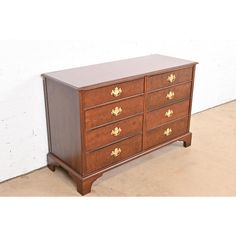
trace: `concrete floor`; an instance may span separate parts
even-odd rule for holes
[[[193,136],[192,146],[186,149],[182,147],[182,143],[175,143],[133,161],[110,171],[106,173],[93,184],[92,192],[86,196],[236,196],[236,101],[193,115],[191,129]],[[0,196],[81,196],[77,192],[74,184],[65,171],[58,167],[54,173],[46,168],[43,168],[34,172],[5,182],[0,185]]]

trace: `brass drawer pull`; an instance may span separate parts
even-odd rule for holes
[[[170,117],[173,115],[174,111],[170,109],[165,113],[165,116],[169,118]]]
[[[121,148],[116,148],[111,152],[111,156],[117,157],[118,156],[121,154]]]
[[[170,81],[168,82],[173,83],[176,79],[176,75],[174,74],[172,74],[168,76],[167,81]]]
[[[171,135],[172,131],[172,129],[171,128],[167,128],[164,132],[164,135],[168,136]]]
[[[116,128],[111,131],[111,135],[116,136],[117,136],[121,133],[122,129],[119,127],[120,128],[116,127],[114,127]]]
[[[116,108],[112,109],[111,114],[115,116],[117,116],[121,114],[122,112],[122,108],[120,107],[114,107]]]
[[[166,98],[170,100],[174,98],[175,94],[173,91],[169,91],[171,92],[167,93]]]
[[[121,95],[122,91],[122,89],[117,87],[116,86],[114,90],[112,90],[111,95],[115,97],[117,97]]]

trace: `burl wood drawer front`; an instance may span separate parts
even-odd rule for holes
[[[120,161],[128,158],[140,152],[141,152],[142,146],[142,135],[138,135],[133,137],[117,143],[101,149],[100,150],[89,153],[87,153],[86,160],[86,165],[87,173],[104,168],[105,167],[111,165]]]
[[[191,93],[191,83],[185,83],[185,84],[174,86],[170,88],[161,90],[159,91],[148,94],[147,99],[147,107],[148,111],[160,108],[171,104],[181,100],[189,98]]]
[[[145,140],[146,140],[144,144],[144,148],[147,149],[157,145],[159,145],[165,142],[173,139],[186,133],[187,133],[188,129],[188,117],[185,117],[185,118],[172,122],[166,124],[148,132],[147,132]]]
[[[137,96],[139,97],[132,98],[118,102],[113,103],[108,105],[100,106],[102,107],[92,109],[85,112],[85,118],[86,128],[87,130],[110,122],[117,121],[120,119],[135,115],[136,114],[143,113],[143,107],[144,103],[143,100],[143,96]]]
[[[189,112],[189,105],[190,101],[188,100],[181,102],[165,107],[161,109],[152,111],[147,113],[146,119],[146,123],[147,129],[148,130],[155,128],[163,124],[174,120],[179,118],[187,116]]]
[[[147,91],[149,91],[166,87],[174,85],[182,82],[191,81],[192,79],[192,68],[185,68],[187,69],[182,69],[162,74],[155,75],[147,78]]]
[[[117,122],[110,125],[93,130],[86,133],[85,140],[86,140],[85,145],[87,150],[93,150],[99,147],[110,144],[111,143],[119,140],[126,137],[130,137],[140,133],[142,133],[142,125],[143,117],[144,116],[140,115],[135,117],[123,120],[124,121]]]
[[[144,79],[142,78],[143,79],[139,79],[122,83],[118,83],[113,85],[95,89],[89,90],[84,92],[83,98],[84,102],[84,106],[85,108],[90,107],[112,101],[119,100],[119,99],[139,94],[142,94],[144,91]]]

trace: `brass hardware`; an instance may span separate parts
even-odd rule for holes
[[[122,91],[122,89],[117,87],[116,86],[114,90],[112,90],[111,95],[115,97],[117,97],[121,95]]]
[[[111,114],[115,116],[117,116],[121,114],[122,110],[122,108],[120,107],[114,107],[116,108],[112,109]]]
[[[111,156],[117,157],[118,156],[121,154],[121,148],[116,148],[111,152]]]
[[[168,82],[173,83],[176,79],[176,75],[174,74],[172,74],[168,76],[167,81],[170,81]]]
[[[169,118],[170,117],[173,115],[174,111],[170,109],[165,113],[165,116]]]
[[[111,135],[116,136],[117,136],[121,133],[122,129],[117,127],[114,127],[116,128],[111,131]]]
[[[174,98],[175,94],[173,91],[169,91],[171,92],[167,93],[166,98],[170,100]]]
[[[168,136],[172,133],[172,129],[171,128],[167,128],[164,132],[164,135]]]

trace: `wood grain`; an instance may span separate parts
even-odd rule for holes
[[[150,147],[161,145],[161,144],[177,137],[185,134],[189,131],[187,130],[188,126],[188,117],[185,117],[185,118],[175,121],[168,123],[150,131],[148,131],[146,135],[147,135],[145,144],[144,145],[145,149],[152,148]],[[167,128],[168,130],[168,128],[172,129],[172,133],[168,136],[167,137],[164,133]]]
[[[189,81],[193,80],[192,79],[192,67],[188,68],[186,68],[178,70],[167,72],[168,73],[154,75],[147,78],[147,91],[150,91],[166,87]],[[175,75],[176,77],[175,81],[172,82],[172,83],[167,80],[168,78],[171,74]]]
[[[156,110],[149,112],[148,111],[146,115],[147,117],[147,122],[146,120],[147,130],[149,130],[155,128],[163,124],[174,120],[188,115],[189,111],[189,100],[184,100],[186,101],[181,102],[171,105],[165,107],[161,109]],[[174,111],[173,112],[173,114],[169,117],[166,116],[166,112],[168,112],[168,110]]]
[[[79,97],[77,91],[72,88],[56,82],[55,81],[46,79],[47,94],[48,108],[48,122],[50,129],[50,133],[49,135],[51,139],[51,152],[62,159],[65,163],[72,167],[80,173],[82,173],[82,162],[81,153],[82,149],[81,144],[81,137],[80,114],[80,104]]]
[[[86,142],[85,143],[86,149],[87,151],[96,149],[102,146],[111,144],[111,143],[119,141],[121,139],[136,135],[137,134],[142,133],[142,129],[143,123],[142,125],[143,119],[143,117],[144,116],[140,115],[118,122],[87,132],[85,138]],[[115,128],[119,128],[121,131],[119,135],[117,136],[112,135],[111,133]]]
[[[148,111],[154,110],[177,102],[189,98],[191,93],[191,83],[187,83],[183,84],[175,86],[165,89],[155,92],[151,93],[147,95],[147,107]],[[174,92],[174,98],[172,99],[171,100],[166,97],[169,92]]]
[[[144,79],[142,78],[143,79],[139,79],[123,83],[116,83],[113,85],[91,90],[86,91],[83,93],[84,107],[87,108],[98,105],[100,105],[107,102],[113,101],[117,101],[120,99],[127,97],[144,93],[144,88],[143,83],[144,85]],[[111,93],[116,87],[122,89],[122,91],[120,95],[116,97],[112,96]]]
[[[144,101],[143,100],[143,96],[137,96],[139,97],[132,98],[118,102],[115,102],[111,104],[102,106],[100,107],[85,111],[85,125],[87,130],[99,126],[112,122],[114,122],[124,118],[128,118],[129,116],[133,116],[137,114],[143,113],[143,105]],[[121,108],[122,112],[117,116],[112,115],[111,113],[112,109],[115,109],[116,107]]]
[[[87,173],[93,172],[94,171],[116,163],[127,158],[131,157],[136,154],[142,151],[142,135],[138,135],[133,137],[117,143],[101,149],[100,150],[89,153],[87,153],[86,158]],[[116,148],[121,148],[121,153],[118,157],[111,156],[111,152]]]

